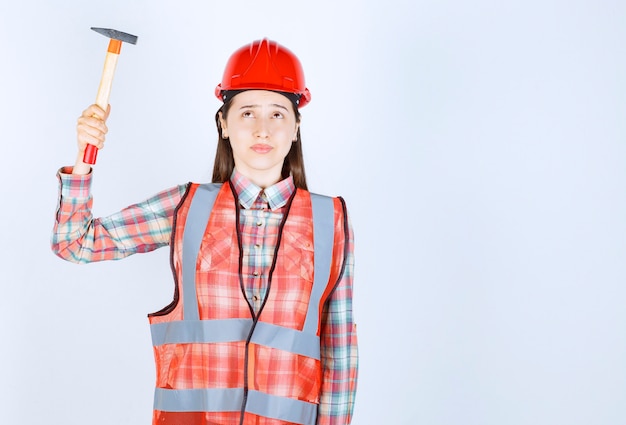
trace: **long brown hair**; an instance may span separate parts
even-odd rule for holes
[[[212,180],[213,183],[222,183],[227,182],[230,178],[235,167],[233,153],[229,140],[223,138],[221,124],[219,115],[221,111],[223,119],[226,120],[234,96],[230,96],[224,103],[216,113],[215,118],[218,135],[218,143],[215,156]],[[308,190],[305,173],[300,128],[298,127],[296,140],[292,143],[291,148],[284,161],[281,173],[282,179],[286,178],[291,174],[293,177],[294,183],[297,188]],[[292,103],[297,123],[300,123],[301,116],[297,107]]]

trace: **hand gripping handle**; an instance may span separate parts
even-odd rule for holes
[[[96,99],[96,104],[106,111],[108,107],[109,98],[118,57],[121,50],[122,41],[115,39],[111,39],[109,45],[105,61],[102,75]],[[83,158],[83,162],[89,164],[95,164],[98,151],[98,149],[95,145],[88,144],[85,150]]]

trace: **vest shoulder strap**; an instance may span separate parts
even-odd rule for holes
[[[334,240],[334,209],[333,198],[313,193],[310,193],[311,199],[313,220],[314,260],[314,281],[311,294],[305,323],[303,328],[303,332],[311,334],[316,334],[319,326],[320,303],[328,285],[331,272],[332,257]]]
[[[183,236],[182,259],[183,295],[183,311],[185,320],[199,320],[199,310],[197,300],[197,294],[195,282],[196,274],[196,269],[195,264],[202,240],[214,203],[223,184],[206,184],[198,185],[190,204],[185,223]]]

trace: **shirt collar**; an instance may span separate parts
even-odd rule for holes
[[[239,202],[243,208],[250,209],[263,190],[271,210],[275,210],[286,205],[287,202],[295,190],[295,187],[292,175],[267,188],[263,189],[252,182],[246,177],[235,169],[231,176],[231,181],[238,196]]]

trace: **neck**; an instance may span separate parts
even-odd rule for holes
[[[263,189],[271,186],[277,183],[282,180],[282,177],[279,169],[279,173],[258,172],[260,173],[253,172],[249,172],[249,170],[243,170],[236,168],[238,172],[245,176],[247,178],[253,183]]]

